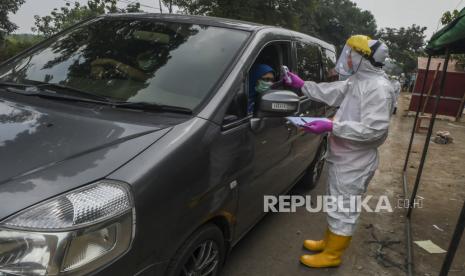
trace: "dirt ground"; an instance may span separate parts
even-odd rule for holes
[[[326,226],[325,213],[309,213],[302,207],[294,213],[277,213],[269,214],[234,248],[223,271],[224,276],[253,275],[333,275],[337,276],[358,275],[406,275],[405,208],[400,207],[403,198],[402,177],[402,168],[413,122],[413,117],[407,116],[405,111],[409,102],[408,93],[401,93],[398,115],[393,116],[388,139],[380,149],[380,166],[370,185],[367,193],[375,198],[382,195],[388,196],[395,212],[371,213],[362,213],[358,230],[354,236],[352,243],[344,257],[344,262],[339,268],[323,269],[309,269],[299,264],[299,256],[307,252],[302,247],[303,240],[307,238],[321,238]],[[465,199],[465,123],[458,123],[447,120],[437,120],[435,126],[435,132],[439,130],[449,130],[454,139],[454,144],[441,145],[430,142],[429,152],[418,194],[423,198],[421,207],[414,210],[412,220],[413,241],[430,240],[442,248],[447,250],[460,210]],[[437,275],[446,254],[431,254],[414,244],[414,264],[416,275]],[[426,134],[416,134],[408,171],[411,192]],[[465,241],[462,240],[449,275],[465,275]],[[296,186],[290,194],[308,194],[312,196],[324,194],[327,180],[323,177],[317,187],[310,192],[301,186]]]

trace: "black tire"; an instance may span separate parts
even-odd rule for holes
[[[305,174],[300,181],[301,181],[304,186],[309,189],[314,189],[317,185],[321,176],[326,160],[326,154],[328,146],[326,137],[322,142],[320,146],[314,159],[311,164],[308,168]]]
[[[208,224],[200,228],[189,237],[177,252],[171,261],[169,266],[165,275],[170,276],[187,276],[191,275],[202,276],[219,276],[225,259],[226,247],[222,231],[218,227],[213,224]],[[191,274],[187,272],[196,272]]]

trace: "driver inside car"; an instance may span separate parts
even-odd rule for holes
[[[129,78],[139,81],[145,81],[150,77],[141,70],[111,58],[99,58],[91,62],[91,74],[94,79],[102,79],[106,78],[109,73],[111,75],[112,70],[118,71],[125,75]],[[137,59],[139,63],[139,55]],[[110,67],[112,69],[106,69]]]
[[[251,69],[249,75],[249,89],[248,112],[249,114],[255,112],[255,104],[257,95],[265,92],[271,89],[275,82],[275,72],[271,66],[264,64],[255,64]]]

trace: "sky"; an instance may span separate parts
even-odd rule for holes
[[[369,10],[374,16],[379,28],[386,27],[392,27],[396,28],[415,24],[427,27],[426,33],[427,39],[440,27],[439,20],[441,16],[445,11],[452,10],[456,8],[460,10],[465,7],[465,0],[351,0],[364,10]],[[34,23],[34,15],[38,15],[43,16],[49,14],[52,9],[64,6],[66,1],[74,2],[75,0],[26,0],[26,3],[22,5],[17,14],[11,15],[11,20],[20,27],[15,33],[30,33]],[[158,0],[139,0],[144,11],[159,12]],[[119,5],[122,7],[126,6],[127,2],[132,2],[137,0],[119,0]],[[87,0],[76,0],[86,4]]]

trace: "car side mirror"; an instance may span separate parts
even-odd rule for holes
[[[299,103],[299,96],[295,93],[290,91],[282,90],[271,90],[261,95],[259,99],[259,108],[258,113],[259,117],[281,117],[288,116],[294,114],[298,111]]]

